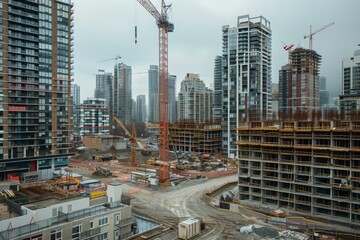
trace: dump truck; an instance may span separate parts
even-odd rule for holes
[[[112,176],[112,172],[108,169],[103,167],[97,166],[95,166],[93,170],[93,175],[103,176],[105,177]]]

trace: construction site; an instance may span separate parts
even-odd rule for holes
[[[252,122],[238,129],[239,139],[238,143],[239,147],[239,200],[248,204],[290,212],[305,216],[309,216],[342,222],[346,225],[360,225],[360,136],[360,121],[284,121],[282,122]]]

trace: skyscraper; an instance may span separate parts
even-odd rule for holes
[[[176,75],[169,75],[168,82],[168,122],[171,123],[175,122],[177,120],[177,116],[176,97]]]
[[[73,141],[75,143],[79,142],[81,140],[80,137],[80,104],[81,106],[80,97],[80,86],[76,84],[71,84],[71,126]]]
[[[159,116],[158,118],[159,112],[159,107],[158,109],[159,103],[159,97],[158,99],[159,91],[159,71],[158,66],[154,65],[150,65],[150,69],[148,70],[149,80],[149,87],[148,100],[149,110],[148,114],[149,118],[149,122],[158,122],[159,120]]]
[[[320,82],[319,73],[319,69],[321,61],[321,56],[315,52],[317,51],[301,48],[299,47],[289,53],[290,55],[290,63],[282,67],[282,68],[279,72],[279,116],[281,119],[304,118],[309,121],[317,111],[320,111],[320,93],[319,88]]]
[[[354,57],[344,58],[342,62],[342,93],[339,97],[340,101],[340,110],[345,119],[349,119],[359,114],[360,106],[360,48],[354,52]]]
[[[1,2],[0,44],[1,42],[0,93],[1,97],[0,102],[0,159],[3,170],[0,171],[0,180],[7,179],[10,175],[15,173],[20,175],[25,172],[49,168],[57,168],[68,165],[68,160],[70,144],[70,118],[71,86],[73,47],[72,38],[73,28],[72,16],[73,12],[71,1],[60,0],[56,1],[33,1],[5,0]]]
[[[145,122],[146,120],[146,100],[145,95],[139,95],[137,96],[136,105],[136,121],[139,122]]]
[[[198,74],[187,73],[184,80],[181,83],[181,87],[180,92],[178,96],[178,121],[187,121],[193,123],[204,123],[211,120],[212,116],[212,91],[206,88],[204,82],[200,79]]]
[[[213,120],[216,121],[220,121],[221,123],[222,115],[222,104],[223,98],[222,91],[223,93],[222,86],[222,57],[220,56],[216,56],[215,60],[214,71],[214,99],[213,116]]]
[[[148,121],[151,122],[155,122],[155,123],[159,122],[159,72],[158,66],[154,65],[150,65],[150,69],[148,71],[149,80],[148,103],[149,108],[148,111]],[[176,75],[169,75],[168,80],[168,122],[170,123],[175,122],[177,118],[176,113],[177,115],[176,104]]]
[[[132,112],[133,105],[132,102],[132,82],[131,67],[122,63],[115,64],[115,73],[114,75],[116,88],[114,92],[115,97],[114,98],[114,102],[117,102],[114,105],[114,115],[123,120],[124,124],[130,125],[133,119],[132,118],[133,113]]]
[[[271,104],[271,35],[270,22],[262,16],[256,17],[251,17],[248,15],[238,17],[236,27],[223,26],[222,31],[223,60],[222,71],[223,104],[222,121],[223,128],[222,141],[223,154],[229,157],[235,157],[237,148],[236,142],[238,138],[236,134],[236,129],[241,121],[246,121],[266,119],[270,116],[272,111]]]
[[[329,91],[326,90],[326,78],[323,76],[321,76],[320,79],[320,93],[319,91],[320,97],[320,109],[322,113],[325,113],[329,105]]]
[[[107,105],[110,110],[110,121],[112,121],[113,115],[113,77],[112,73],[107,73],[102,70],[99,70],[97,75],[96,73],[96,86],[94,96],[96,98],[101,98],[106,100]]]

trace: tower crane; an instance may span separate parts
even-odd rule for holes
[[[304,39],[309,38],[309,49],[312,50],[312,45],[313,35],[314,35],[323,30],[335,24],[336,23],[332,22],[328,24],[317,30],[313,32],[312,31],[312,27],[310,24],[310,33],[309,35],[305,35],[304,38]]]
[[[150,0],[137,0],[155,19],[157,25],[159,29],[159,71],[160,75],[159,80],[159,129],[160,133],[159,140],[160,150],[159,148],[160,155],[159,153],[160,162],[164,163],[168,163],[169,157],[169,148],[168,125],[168,32],[173,32],[174,28],[174,25],[168,21],[168,15],[167,13],[171,6],[165,4],[164,0],[161,0],[161,9],[160,13],[155,7]],[[168,168],[168,164],[161,164],[160,167],[160,182],[165,183],[168,179],[169,170]]]
[[[291,54],[292,49],[294,46],[294,44],[287,44],[283,42],[282,42],[284,46],[283,49],[288,52],[288,63],[292,62],[291,61],[290,52]]]
[[[121,56],[118,55],[113,58],[100,61],[96,62],[99,63],[113,60],[118,61],[116,60],[121,59]]]
[[[141,143],[137,141],[135,127],[133,122],[133,124],[131,134],[130,132],[122,122],[115,116],[114,115],[114,120],[117,124],[119,126],[123,129],[126,135],[128,135],[131,145],[131,163],[133,167],[135,167],[137,166],[136,159],[136,147],[138,144],[140,148],[143,149],[143,147]]]

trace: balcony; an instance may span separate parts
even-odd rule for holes
[[[101,230],[101,228],[99,227],[96,228],[87,230],[82,232],[81,234],[81,238],[87,238],[92,237],[96,235],[100,234]]]

